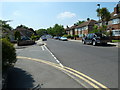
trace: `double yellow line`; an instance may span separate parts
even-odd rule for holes
[[[88,76],[78,71],[68,67],[64,66],[62,67],[58,64],[57,64],[47,61],[39,59],[27,57],[19,56],[17,56],[17,58],[22,59],[26,59],[35,61],[45,63],[43,64],[47,64],[54,67],[64,71],[73,75],[84,81],[90,85],[94,88],[98,89],[96,90],[101,90],[102,88],[106,90],[111,90],[104,85],[95,80]]]

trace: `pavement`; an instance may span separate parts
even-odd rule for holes
[[[11,67],[8,71],[7,84],[7,88],[20,88],[24,89],[31,88],[85,88],[81,85],[67,74],[61,70],[56,68],[51,65],[50,65],[40,62],[33,60],[26,59],[29,58],[36,58],[42,60],[44,62],[45,62],[49,61],[54,63],[59,64],[51,54],[44,46],[43,48],[44,43],[40,40],[38,41],[37,41],[35,45],[25,46],[19,46],[15,45],[17,56],[23,57],[27,57],[27,58],[18,58],[18,59],[14,67]]]
[[[107,44],[114,45],[117,47],[120,47],[120,43],[118,42],[119,43],[115,42],[117,43],[108,42]],[[83,41],[81,40],[70,40],[69,38],[69,41],[81,42]]]

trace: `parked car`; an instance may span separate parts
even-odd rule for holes
[[[101,33],[90,33],[92,34],[88,34],[86,37],[82,38],[83,45],[84,44],[91,44],[95,46],[95,45],[100,44],[107,44],[107,42],[110,42],[110,38],[105,35]]]
[[[69,40],[65,37],[60,37],[60,40],[65,41]]]
[[[58,40],[59,38],[60,40],[60,36],[54,36],[54,39]]]
[[[47,41],[47,40],[46,36],[41,36],[42,41]]]

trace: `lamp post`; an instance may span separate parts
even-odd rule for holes
[[[99,12],[99,15],[100,13],[100,4],[97,4]],[[98,28],[100,29],[100,15],[99,16],[99,24]],[[100,30],[99,31],[100,33]]]

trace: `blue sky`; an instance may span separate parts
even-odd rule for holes
[[[14,20],[9,24],[14,28],[19,25],[23,24],[24,25],[32,28],[36,30],[41,28],[45,28],[52,27],[55,23],[60,24],[65,26],[68,25],[70,26],[79,20],[86,20],[88,18],[98,20],[96,9],[99,7],[95,6],[99,3],[101,4],[101,8],[104,7],[109,8],[107,9],[111,12],[113,12],[114,8],[117,3],[117,2],[2,2],[2,15],[0,15],[0,19],[5,20]]]

